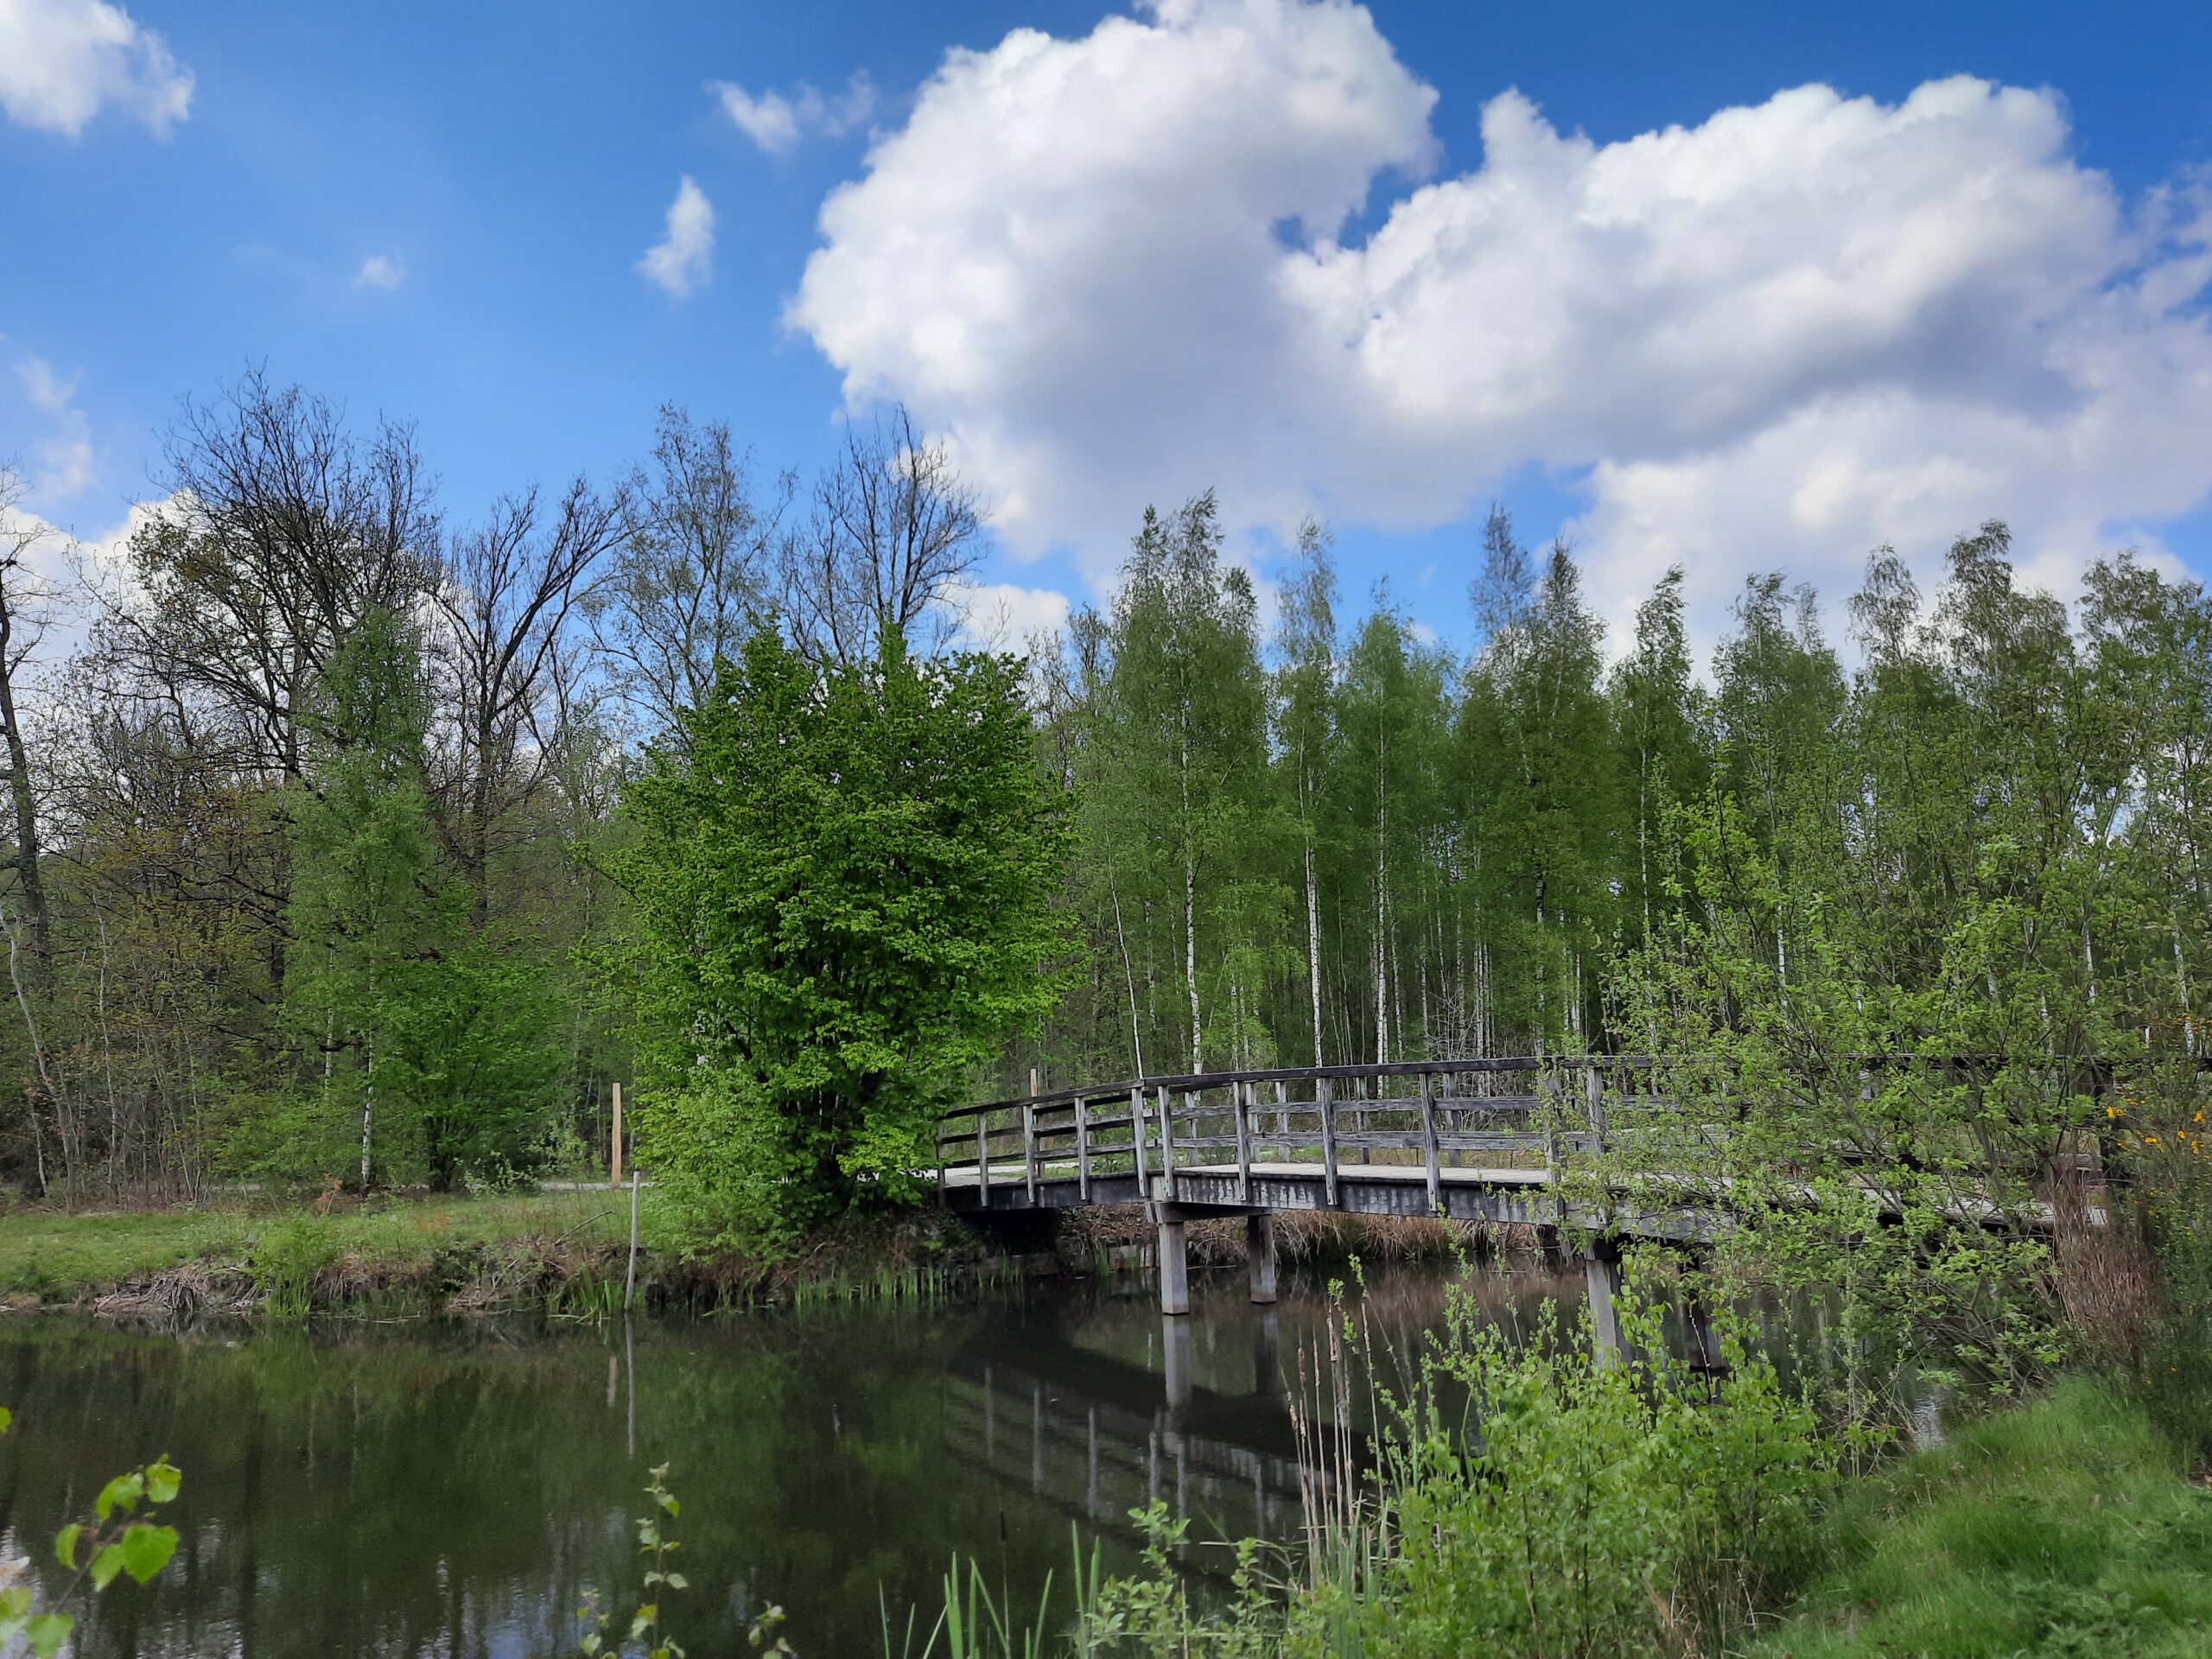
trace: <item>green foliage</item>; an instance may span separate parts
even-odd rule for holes
[[[1803,1557],[1828,1466],[1810,1408],[1783,1389],[1771,1365],[1724,1316],[1719,1334],[1727,1370],[1711,1382],[1665,1356],[1658,1306],[1630,1292],[1620,1302],[1631,1357],[1610,1363],[1583,1332],[1571,1339],[1549,1305],[1525,1341],[1516,1342],[1460,1290],[1423,1365],[1421,1398],[1394,1437],[1386,1465],[1382,1539],[1358,1582],[1324,1584],[1300,1619],[1364,1655],[1439,1656],[1467,1653],[1599,1656],[1723,1649],[1740,1639],[1758,1611],[1771,1605]]]
[[[161,1573],[173,1557],[180,1541],[175,1529],[138,1517],[142,1503],[149,1510],[174,1501],[181,1490],[181,1472],[164,1457],[110,1479],[96,1496],[93,1520],[64,1524],[54,1535],[54,1554],[61,1569],[72,1575],[60,1594],[48,1599],[41,1611],[34,1588],[26,1583],[0,1586],[0,1653],[19,1640],[39,1659],[50,1659],[67,1644],[77,1621],[68,1605],[82,1593],[100,1594],[124,1574],[143,1586]],[[12,1414],[0,1408],[0,1435],[12,1426]]]
[[[312,1311],[317,1283],[324,1271],[338,1260],[340,1251],[335,1228],[321,1217],[302,1215],[264,1230],[250,1260],[250,1270],[269,1312],[277,1318],[302,1318]]]
[[[1050,905],[1066,841],[1061,805],[1037,770],[1016,659],[970,654],[921,662],[892,633],[880,663],[823,665],[762,632],[723,671],[710,702],[683,715],[682,743],[656,748],[623,806],[639,838],[609,863],[636,902],[642,938],[631,962],[639,1011],[639,1154],[701,1240],[772,1246],[867,1198],[906,1198],[912,1171],[931,1166],[936,1120],[970,1070],[1052,1004],[1058,925]]]
[[[653,1466],[646,1491],[654,1508],[635,1519],[639,1550],[648,1561],[642,1580],[645,1595],[629,1618],[625,1633],[610,1646],[607,1635],[616,1618],[612,1608],[602,1607],[597,1590],[588,1592],[586,1605],[578,1612],[588,1626],[578,1644],[585,1656],[641,1649],[646,1659],[684,1659],[684,1649],[664,1627],[660,1599],[667,1592],[688,1589],[688,1579],[671,1566],[671,1558],[681,1547],[666,1535],[664,1523],[680,1516],[681,1503],[668,1489],[664,1481],[670,1465]],[[758,1651],[780,1619],[780,1610],[771,1608],[753,1627],[753,1647]],[[778,1637],[769,1651],[788,1653],[789,1649]]]
[[[1849,1659],[1911,1653],[1936,1659],[2056,1659],[2113,1654],[2164,1659],[2204,1652],[2212,1632],[2212,1493],[2182,1478],[2141,1410],[2081,1378],[2026,1406],[1999,1412],[1964,1430],[1954,1441],[1897,1461],[1845,1488],[1822,1532],[1823,1568],[1789,1618],[1751,1649],[1763,1659]]]
[[[557,1032],[563,1011],[541,963],[468,925],[472,898],[441,852],[423,762],[429,709],[419,637],[389,612],[369,614],[340,646],[317,687],[305,782],[293,793],[291,841],[296,868],[290,906],[285,1017],[293,1037],[308,1054],[308,1078],[262,1122],[250,1163],[268,1173],[308,1178],[350,1169],[360,1176],[421,1173],[443,1189],[470,1177],[502,1176],[543,1160],[552,1103],[569,1065]]]

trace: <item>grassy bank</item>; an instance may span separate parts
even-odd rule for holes
[[[23,1205],[0,1211],[0,1304],[86,1308],[121,1317],[407,1307],[465,1313],[542,1305],[573,1312],[605,1312],[619,1300],[630,1224],[626,1192],[593,1189],[476,1196],[390,1194],[324,1204],[274,1199],[154,1210],[58,1210]],[[1044,1265],[1075,1274],[1143,1270],[1152,1230],[1135,1207],[1075,1212],[1057,1238],[1055,1255],[1005,1256],[1001,1244],[935,1209],[861,1217],[815,1236],[783,1260],[685,1252],[677,1227],[648,1189],[641,1201],[639,1286],[649,1304],[688,1307],[933,1294]],[[1434,1220],[1286,1216],[1277,1232],[1287,1261],[1442,1259],[1466,1236]],[[1245,1249],[1242,1222],[1200,1224],[1191,1240],[1194,1265],[1241,1265]]]
[[[0,1212],[0,1295],[16,1304],[84,1305],[179,1297],[242,1310],[275,1296],[336,1301],[411,1287],[461,1290],[471,1282],[532,1268],[537,1279],[583,1269],[626,1245],[628,1217],[626,1197],[603,1190],[499,1195],[397,1196],[323,1206],[270,1203],[137,1210],[63,1211],[22,1206]]]
[[[627,1264],[628,1194],[595,1189],[491,1195],[384,1195],[326,1205],[273,1202],[156,1210],[62,1211],[22,1206],[0,1212],[0,1300],[20,1308],[59,1305],[120,1317],[173,1317],[200,1313],[298,1314],[359,1310],[469,1313],[535,1306],[597,1313],[618,1307]],[[983,1242],[938,1213],[868,1218],[820,1236],[788,1260],[687,1253],[649,1191],[640,1204],[639,1292],[648,1306],[707,1306],[859,1296],[935,1294],[959,1278],[995,1271]]]
[[[1916,1455],[1844,1487],[1824,1528],[1827,1570],[1755,1650],[1764,1659],[2008,1659],[2012,1656],[2132,1655],[2151,1659],[2212,1654],[2212,1490],[2183,1478],[2141,1408],[2079,1378],[2030,1405],[1993,1414],[1942,1446]]]

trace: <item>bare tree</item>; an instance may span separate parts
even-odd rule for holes
[[[669,733],[679,710],[698,705],[712,686],[718,658],[734,655],[747,632],[767,622],[796,478],[785,473],[765,501],[754,494],[752,457],[735,448],[727,423],[695,424],[685,410],[665,405],[660,412],[652,472],[639,472],[626,494],[621,545],[606,582],[594,590],[587,607],[595,642],[607,664],[611,690],[649,735]]]
[[[254,768],[283,779],[298,777],[302,758],[300,719],[308,691],[341,632],[372,606],[411,613],[431,587],[437,567],[438,519],[411,426],[381,421],[365,441],[356,439],[331,405],[296,388],[273,387],[257,368],[210,404],[188,403],[165,444],[167,508],[135,537],[130,553],[139,588],[116,605],[109,636],[143,666],[207,704],[207,724],[219,723]]]
[[[53,587],[33,568],[33,555],[54,535],[51,526],[18,511],[25,490],[19,474],[10,466],[0,465],[0,734],[3,734],[15,846],[11,861],[41,979],[51,970],[52,920],[41,868],[37,803],[28,747],[18,710],[17,680],[25,663],[42,637],[54,596]]]
[[[924,442],[902,404],[869,425],[849,427],[842,451],[817,481],[808,533],[792,543],[785,563],[784,607],[796,642],[830,660],[856,663],[874,656],[885,632],[898,627],[918,651],[932,648],[939,639],[924,632],[932,620],[932,607],[975,563],[984,521],[979,496],[958,474],[943,442]]]
[[[513,810],[528,803],[548,779],[571,714],[573,618],[591,593],[600,560],[620,541],[626,505],[623,492],[601,496],[579,477],[547,512],[536,489],[499,501],[484,525],[456,536],[433,601],[441,625],[432,654],[446,683],[442,690],[449,741],[433,772],[451,850],[474,891],[477,922],[488,914],[490,864],[498,826]]]

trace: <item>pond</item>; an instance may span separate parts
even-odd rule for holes
[[[1141,1285],[1082,1285],[932,1306],[872,1305],[633,1324],[329,1321],[302,1329],[213,1328],[156,1335],[37,1315],[0,1325],[0,1395],[16,1426],[0,1445],[0,1554],[50,1567],[53,1529],[86,1512],[105,1477],[167,1451],[186,1474],[169,1517],[184,1536],[170,1573],[149,1588],[119,1585],[79,1630],[84,1656],[530,1656],[574,1653],[586,1588],[637,1594],[633,1524],[649,1468],[668,1464],[690,1590],[668,1597],[671,1628],[697,1658],[744,1651],[747,1622],[769,1603],[786,1609],[785,1633],[805,1659],[862,1659],[882,1653],[881,1608],[931,1602],[953,1554],[980,1561],[992,1586],[1033,1608],[1048,1573],[1064,1587],[1077,1536],[1114,1570],[1135,1559],[1128,1510],[1155,1497],[1192,1519],[1194,1540],[1292,1533],[1300,1516],[1293,1396],[1344,1316],[1317,1278],[1289,1275],[1274,1308],[1252,1307],[1238,1275],[1198,1282],[1192,1318],[1164,1321]],[[1444,1276],[1400,1268],[1381,1275],[1358,1306],[1377,1340],[1410,1350],[1442,1311]],[[1544,1296],[1580,1303],[1580,1271],[1535,1263],[1476,1280],[1494,1316],[1529,1318]],[[1203,1577],[1226,1552],[1194,1546],[1189,1567]]]

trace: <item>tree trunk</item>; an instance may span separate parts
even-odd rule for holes
[[[1314,1063],[1317,1067],[1326,1064],[1323,1052],[1323,1020],[1321,974],[1319,961],[1320,930],[1318,906],[1318,887],[1315,855],[1309,830],[1304,850],[1309,974],[1313,1027]]]
[[[1180,760],[1185,891],[1185,974],[1192,1027],[1192,1070],[1194,1074],[1203,1071],[1200,1006],[1196,966],[1195,890],[1195,848],[1190,817],[1190,759],[1187,741],[1181,749]]]
[[[15,624],[13,597],[0,581],[0,728],[3,728],[16,842],[14,858],[36,965],[34,978],[41,988],[50,975],[52,946],[49,908],[42,879],[35,803],[27,751],[18,720],[13,689],[11,653]]]
[[[361,1143],[359,1170],[360,1193],[365,1198],[371,1187],[374,1095],[373,1072],[374,1056],[372,1046],[367,1052],[361,1126]]]

